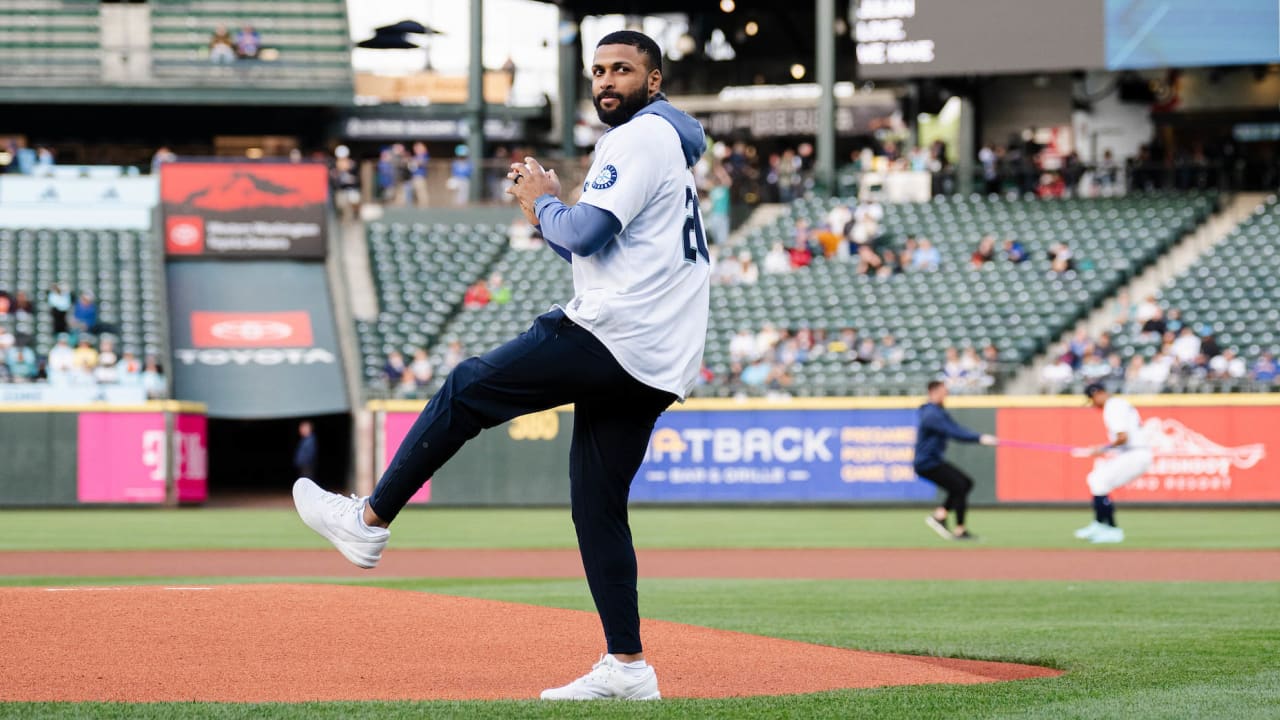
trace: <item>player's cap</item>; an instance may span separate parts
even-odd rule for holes
[[[1083,392],[1085,396],[1091,398],[1099,392],[1106,392],[1107,390],[1106,386],[1101,383],[1096,382],[1088,384],[1085,388]]]

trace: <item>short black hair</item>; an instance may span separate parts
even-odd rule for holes
[[[649,71],[655,69],[662,71],[662,52],[654,40],[643,33],[630,30],[622,30],[610,33],[603,37],[597,44],[597,48],[604,45],[621,44],[635,47],[648,58]]]
[[[945,385],[944,381],[938,380],[931,380],[927,385],[927,392],[931,393],[937,388]]]

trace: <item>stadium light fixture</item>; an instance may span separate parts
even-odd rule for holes
[[[750,37],[756,36],[759,30],[758,22],[753,21],[748,21],[745,26],[744,30],[746,35]]]
[[[735,10],[736,6],[735,0],[721,0],[720,5],[720,9],[725,13],[731,13]]]
[[[799,63],[796,63],[790,66],[790,73],[794,80],[800,80],[804,78],[806,73],[806,69],[804,65]]]

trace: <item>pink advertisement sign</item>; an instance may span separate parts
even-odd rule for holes
[[[81,413],[78,417],[78,501],[85,503],[162,503],[166,500],[165,469],[171,451],[178,460],[175,467],[178,498],[179,502],[201,502],[207,498],[207,425],[205,416],[194,414],[180,414],[175,417],[175,431],[169,442],[165,442],[165,416],[158,413]]]
[[[384,417],[383,471],[389,465],[404,438],[419,415],[415,413],[385,412]],[[410,498],[409,503],[428,503],[431,498],[431,482],[429,478],[421,489]]]

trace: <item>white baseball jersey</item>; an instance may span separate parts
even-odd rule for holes
[[[701,366],[709,314],[709,265],[693,174],[687,166],[677,132],[669,122],[656,114],[642,114],[606,133],[596,144],[595,154],[580,201],[612,213],[623,227],[617,236],[597,252],[587,257],[575,255],[572,260],[575,296],[563,309],[568,317],[594,334],[611,352],[624,369],[643,384],[673,393],[683,400],[694,384]]]
[[[1126,444],[1119,449],[1124,450],[1144,448],[1148,446],[1143,430],[1139,414],[1132,404],[1121,398],[1112,396],[1108,398],[1103,408],[1103,420],[1110,440],[1114,442],[1120,433],[1125,433],[1127,437]]]

